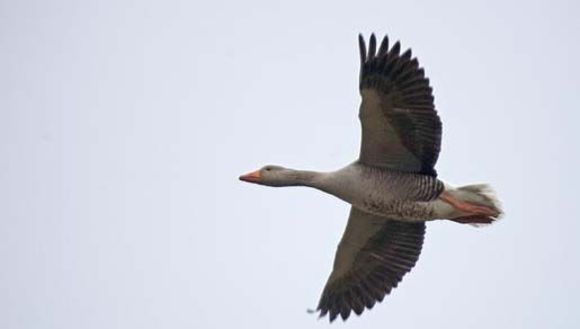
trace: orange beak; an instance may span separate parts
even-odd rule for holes
[[[255,171],[241,176],[238,178],[243,181],[257,183],[255,182],[259,182],[261,177],[259,169]]]

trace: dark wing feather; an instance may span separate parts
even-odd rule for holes
[[[362,125],[362,141],[360,159],[362,163],[370,166],[387,168],[405,172],[416,173],[436,176],[435,165],[439,154],[441,142],[441,122],[434,106],[434,100],[429,82],[416,58],[412,58],[412,54],[410,49],[400,55],[401,47],[398,41],[388,50],[389,43],[386,35],[381,43],[378,53],[375,53],[376,43],[374,34],[371,36],[368,53],[363,37],[359,35],[359,45],[361,61],[360,88],[362,99],[359,115]]]
[[[321,317],[329,314],[330,321],[334,320],[339,314],[343,320],[347,320],[352,310],[359,316],[366,308],[371,309],[377,301],[382,301],[385,295],[390,293],[392,289],[396,287],[406,273],[412,269],[418,259],[422,247],[425,231],[425,223],[405,223],[366,213],[352,207],[347,226],[337,250],[334,263],[333,270],[324,289],[317,309]]]

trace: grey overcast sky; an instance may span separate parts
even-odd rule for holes
[[[507,212],[503,221],[482,230],[447,222],[430,223],[419,263],[392,294],[364,316],[332,324],[336,328],[577,328],[580,323],[580,221],[578,210],[580,43],[580,4],[576,1],[221,1],[18,1],[0,1],[0,328],[322,328],[330,325],[305,311],[315,306],[330,271],[336,246],[344,228],[349,206],[334,198],[305,188],[273,189],[239,183],[237,175],[269,163],[319,170],[334,170],[356,159],[359,145],[357,33],[387,34],[413,50],[433,83],[436,104],[444,124],[443,148],[437,168],[442,179],[453,184],[489,182],[496,188]]]

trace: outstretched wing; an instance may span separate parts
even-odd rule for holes
[[[385,36],[377,52],[374,33],[370,39],[368,52],[363,37],[359,34],[359,42],[361,63],[359,87],[362,98],[359,114],[362,126],[362,142],[359,161],[367,165],[393,169],[399,171],[437,176],[434,167],[439,154],[441,141],[441,122],[434,107],[432,90],[426,77],[416,58],[412,58],[410,49],[401,54],[398,40],[389,50],[389,37]]]
[[[331,323],[340,314],[343,320],[347,320],[352,310],[359,316],[365,308],[371,309],[377,301],[382,301],[385,295],[390,293],[402,279],[404,275],[413,268],[421,252],[425,231],[425,223],[409,223],[391,220],[387,218],[366,213],[352,207],[346,229],[337,250],[334,262],[333,270],[324,289],[317,309],[321,317],[329,314]]]

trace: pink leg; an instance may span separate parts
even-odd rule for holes
[[[443,192],[440,197],[443,201],[453,206],[453,207],[469,216],[476,216],[481,215],[494,217],[498,215],[497,211],[491,208],[484,206],[463,201],[457,199],[453,197],[447,192]]]

